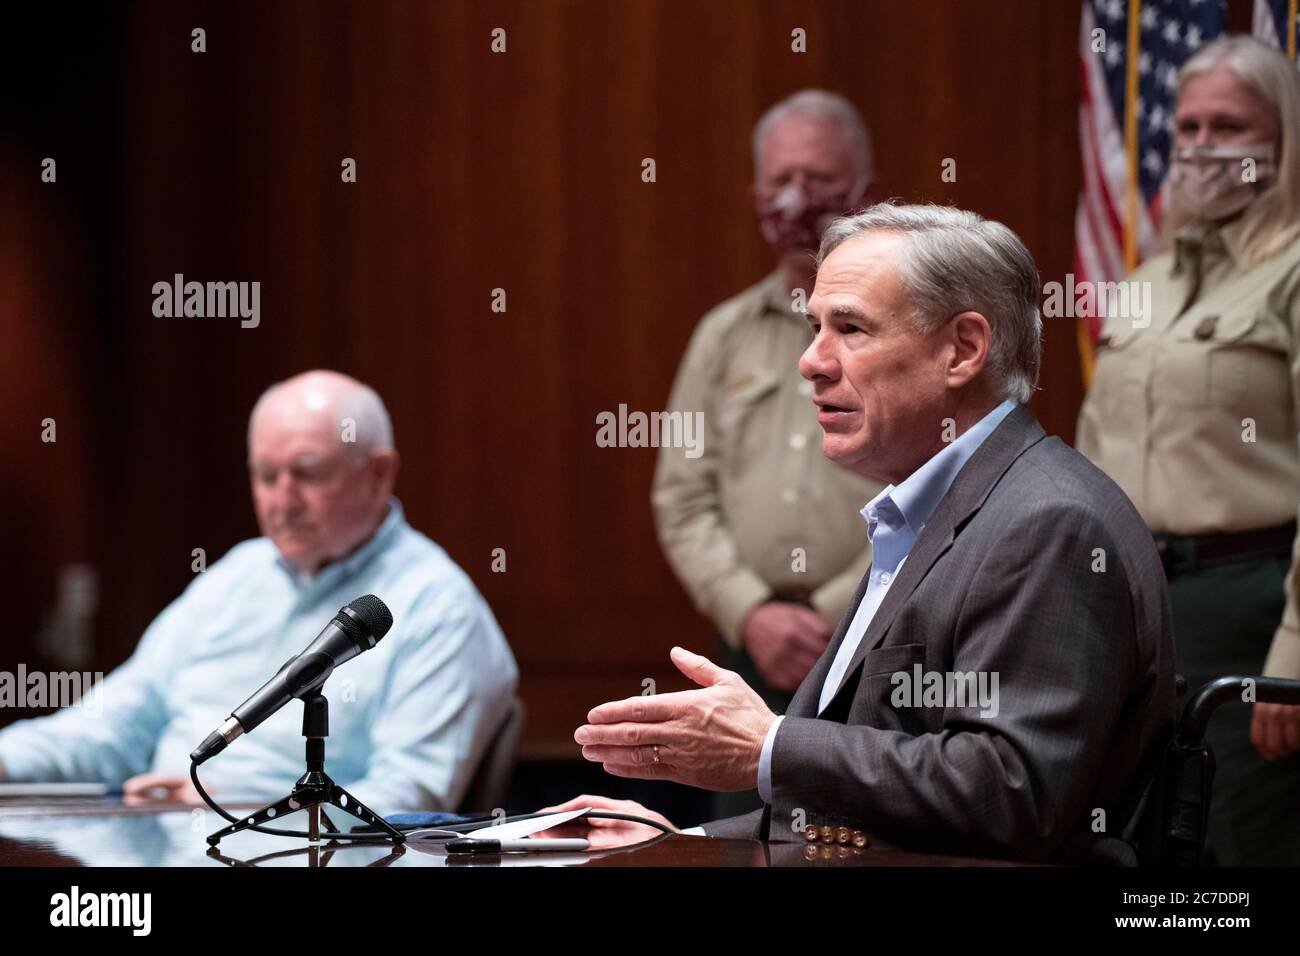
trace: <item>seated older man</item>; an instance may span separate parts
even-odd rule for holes
[[[254,406],[249,425],[249,463],[254,504],[263,537],[240,543],[196,579],[148,628],[133,656],[102,683],[102,714],[96,717],[79,708],[20,722],[0,731],[0,778],[15,781],[101,781],[124,786],[128,796],[150,794],[194,798],[187,775],[190,752],[250,693],[311,642],[343,604],[371,592],[388,604],[396,623],[375,648],[341,667],[324,689],[331,702],[327,769],[337,782],[378,812],[456,808],[491,736],[504,718],[517,681],[516,663],[494,617],[468,577],[437,545],[408,525],[392,492],[399,462],[386,409],[373,389],[336,372],[312,371],[271,387]],[[301,706],[286,706],[203,767],[202,782],[219,796],[278,797],[287,792],[304,770]]]

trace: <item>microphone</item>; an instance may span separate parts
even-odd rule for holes
[[[242,704],[190,755],[195,766],[216,755],[242,734],[250,732],[292,699],[307,696],[320,688],[336,667],[372,648],[386,635],[393,623],[392,614],[381,599],[368,593],[345,605],[305,650],[288,660],[273,677]]]

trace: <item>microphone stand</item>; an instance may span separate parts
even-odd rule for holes
[[[209,835],[206,839],[210,846],[216,847],[223,838],[237,832],[264,824],[300,809],[308,811],[308,839],[311,844],[320,843],[320,827],[322,819],[331,832],[338,833],[338,829],[323,812],[323,805],[329,804],[365,822],[382,834],[378,839],[387,839],[396,844],[404,843],[404,835],[334,782],[324,770],[325,739],[328,735],[328,701],[319,690],[302,699],[304,706],[302,735],[306,738],[306,772],[296,783],[293,790],[287,797],[266,806],[239,821]]]

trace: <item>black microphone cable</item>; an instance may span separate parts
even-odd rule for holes
[[[663,823],[636,815],[610,811],[592,810],[581,818],[595,818],[619,820],[646,825],[659,830],[666,835],[676,832]],[[379,830],[350,832],[332,831],[320,835],[330,840],[350,840],[360,842],[386,842],[391,839]],[[221,817],[231,823],[241,823],[241,819],[233,816],[215,802],[202,786],[197,775],[197,763],[191,762],[191,778],[196,790],[208,806]],[[445,830],[463,834],[483,827],[482,820],[434,827],[418,824],[392,825],[401,832],[428,829]],[[310,838],[309,832],[287,830],[256,824],[245,829],[271,835]],[[506,817],[503,822],[515,822],[549,816],[549,813],[537,812]]]

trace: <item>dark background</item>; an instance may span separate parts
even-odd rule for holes
[[[204,547],[210,562],[257,531],[244,472],[246,415],[265,386],[309,367],[335,367],[375,386],[389,406],[404,463],[397,487],[410,521],[465,567],[494,609],[519,662],[529,718],[522,755],[532,761],[576,758],[571,732],[593,703],[637,694],[648,676],[664,691],[684,686],[665,657],[673,642],[711,653],[711,626],[695,614],[659,551],[648,500],[655,450],[597,448],[595,417],[600,410],[661,408],[692,327],[708,308],[757,280],[772,267],[749,204],[751,126],[769,104],[804,86],[840,90],[858,105],[875,137],[879,194],[965,206],[1009,224],[1031,248],[1046,283],[1071,270],[1078,161],[1079,0],[781,2],[770,0],[517,0],[513,2],[169,3],[54,5],[8,20],[3,31],[4,124],[0,132],[0,479],[6,620],[0,667],[39,661],[33,638],[54,602],[58,569],[86,561],[100,574],[95,665],[106,671],[127,657],[148,621],[191,580],[191,549]],[[182,272],[188,279],[262,282],[261,327],[241,330],[238,320],[154,318],[152,284]],[[1042,388],[1032,405],[1048,431],[1070,440],[1082,392],[1073,319],[1047,323]],[[57,159],[58,184],[39,181],[44,156]],[[507,29],[507,54],[489,51],[492,28]],[[342,158],[357,159],[358,183],[340,182]],[[1234,24],[1247,30],[1249,0],[1233,0]],[[190,52],[192,28],[207,29],[207,53]],[[58,443],[39,441],[44,417],[57,420]],[[793,28],[806,29],[808,53],[790,52]],[[495,547],[507,549],[508,573],[490,572]],[[641,182],[642,158],[656,159],[658,182]],[[495,287],[509,296],[505,315],[489,311]],[[940,181],[943,159],[956,159],[957,182]]]

